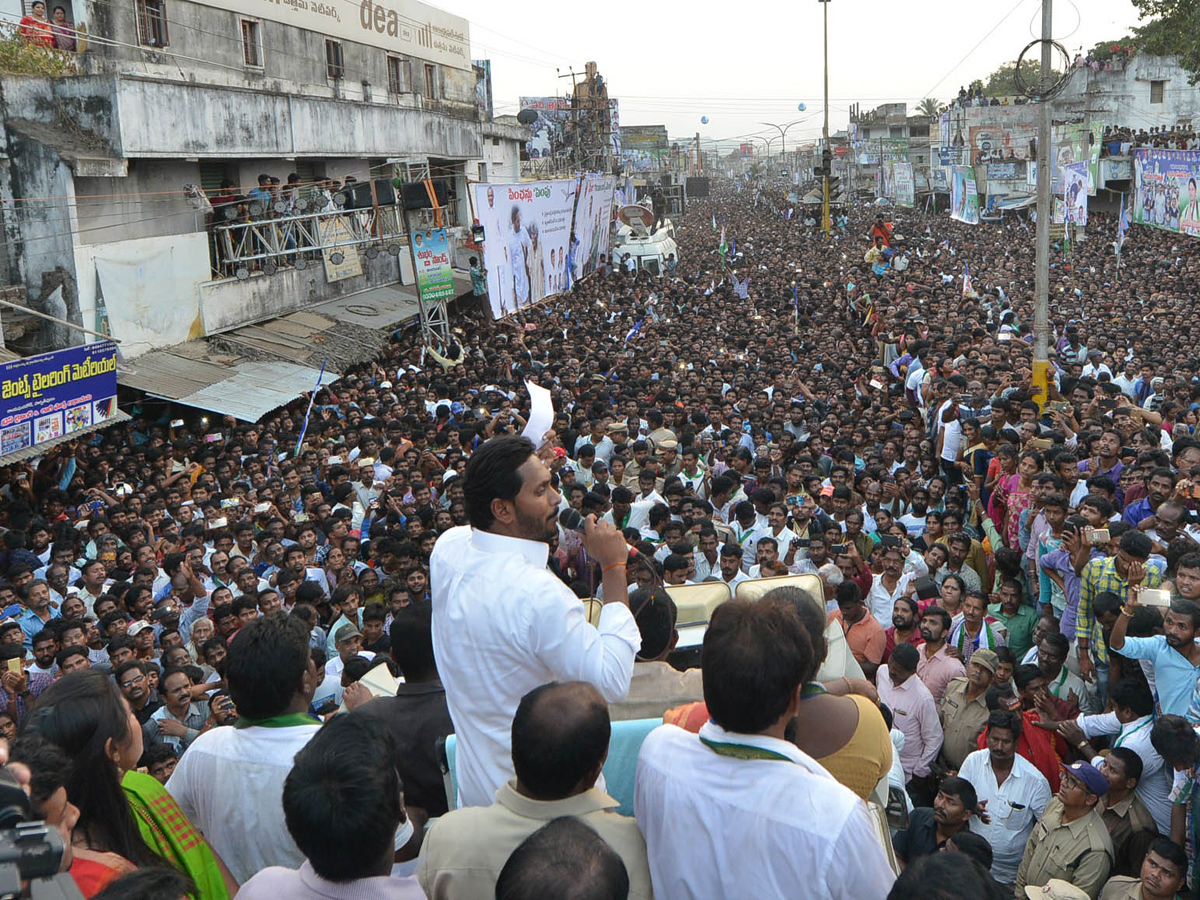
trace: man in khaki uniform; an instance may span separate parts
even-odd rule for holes
[[[939,714],[944,734],[942,757],[949,768],[958,769],[967,755],[978,749],[977,740],[986,725],[989,713],[985,700],[985,696],[999,663],[996,652],[985,648],[974,653],[968,666],[966,676],[952,679],[947,686],[939,707]]]
[[[1048,803],[1042,817],[1033,829],[1018,871],[1015,892],[1017,897],[1027,897],[1026,886],[1038,887],[1045,885],[1052,879],[1061,879],[1073,885],[1095,900],[1108,878],[1112,863],[1112,842],[1097,805],[1108,790],[1108,779],[1089,763],[1079,761],[1069,765],[1063,764],[1060,788],[1057,796]]]
[[[1141,867],[1141,877],[1116,876],[1109,880],[1100,894],[1100,900],[1176,900],[1177,894],[1186,890],[1187,856],[1183,848],[1164,837],[1158,837],[1150,846]]]
[[[621,858],[630,877],[630,899],[649,900],[652,893],[645,843],[635,819],[617,814],[618,801],[594,786],[607,756],[610,725],[607,705],[595,687],[579,682],[545,684],[524,695],[515,714],[512,729],[512,757],[516,777],[496,791],[496,802],[490,806],[460,808],[436,820],[427,833],[421,849],[420,885],[431,900],[494,897],[497,877],[512,852],[528,837],[553,818],[572,816],[592,828]]]
[[[1109,781],[1109,791],[1097,806],[1112,839],[1114,856],[1113,872],[1134,875],[1136,862],[1127,858],[1126,847],[1131,837],[1140,832],[1158,833],[1158,829],[1151,813],[1135,791],[1143,770],[1142,758],[1130,748],[1122,746],[1113,748],[1106,757],[1096,757],[1092,762]]]

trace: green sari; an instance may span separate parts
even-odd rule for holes
[[[155,777],[135,771],[128,771],[122,779],[122,786],[144,841],[177,869],[192,879],[197,887],[196,897],[200,900],[229,900],[229,893],[216,858],[203,836],[187,819],[174,799]]]

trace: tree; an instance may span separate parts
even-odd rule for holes
[[[935,98],[926,98],[921,101],[917,108],[918,114],[931,117],[937,117],[940,111],[940,104]]]
[[[1019,95],[1023,93],[1018,87],[1015,80],[1017,62],[1013,60],[1002,64],[989,75],[985,87],[985,95],[995,97]],[[1040,63],[1035,60],[1026,59],[1021,64],[1021,74],[1027,85],[1036,85],[1040,75]]]
[[[1151,55],[1177,56],[1181,66],[1189,72],[1189,83],[1194,85],[1200,82],[1200,0],[1132,0],[1141,19],[1149,19],[1145,24],[1134,29],[1140,48]]]

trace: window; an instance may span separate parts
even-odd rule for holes
[[[241,28],[244,64],[248,67],[257,68],[263,68],[263,58],[261,38],[261,23],[256,20],[242,18],[241,23]]]
[[[438,67],[433,64],[424,64],[424,95],[427,100],[437,100],[439,97],[438,86]]]
[[[1155,80],[1150,82],[1150,104],[1162,104],[1164,101],[1165,88],[1166,82],[1163,80]]]
[[[331,80],[337,80],[343,78],[345,69],[342,42],[326,39],[325,44],[325,54],[327,78]]]
[[[387,56],[387,63],[389,92],[396,95],[412,91],[409,61],[405,58],[394,56]]]
[[[139,41],[143,46],[154,47],[166,47],[169,43],[165,0],[136,0],[136,7],[138,23]]]

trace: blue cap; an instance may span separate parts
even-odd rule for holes
[[[1079,761],[1069,764],[1060,764],[1063,770],[1071,775],[1082,783],[1088,791],[1098,796],[1105,795],[1109,789],[1108,779],[1095,767],[1088,762]]]

